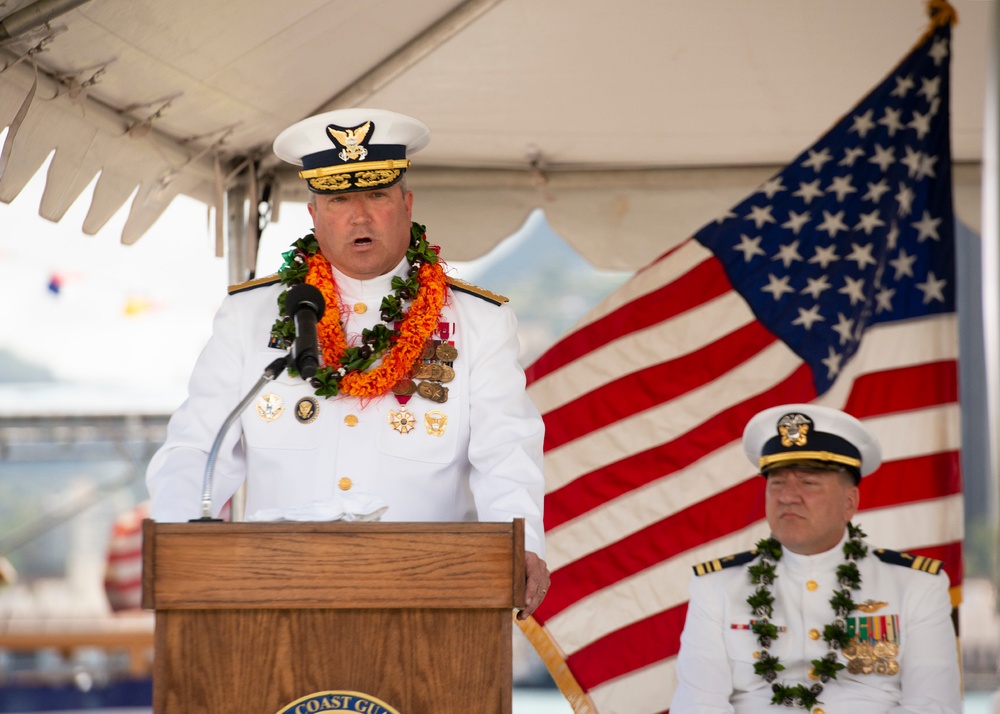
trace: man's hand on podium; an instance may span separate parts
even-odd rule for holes
[[[545,562],[534,553],[530,551],[525,551],[526,591],[526,607],[517,614],[518,620],[523,620],[530,616],[541,603],[549,587],[550,581],[549,573]]]

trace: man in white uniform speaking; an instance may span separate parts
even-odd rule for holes
[[[881,465],[880,445],[859,420],[840,411],[810,404],[790,404],[765,410],[749,421],[743,436],[744,451],[766,479],[765,509],[772,536],[759,542],[754,550],[697,565],[690,587],[690,601],[677,662],[679,684],[670,707],[671,714],[756,713],[780,712],[789,706],[818,714],[844,712],[855,714],[961,714],[958,655],[946,574],[937,560],[872,547],[865,542],[861,527],[851,522],[859,506],[859,481]]]
[[[526,393],[513,312],[502,297],[449,278],[422,225],[412,222],[413,193],[406,186],[407,157],[429,142],[429,128],[412,117],[381,110],[347,108],[310,117],[284,130],[273,143],[277,156],[304,169],[299,174],[308,183],[314,232],[295,242],[278,274],[231,288],[216,317],[211,338],[195,366],[187,399],[170,420],[166,441],[150,462],[147,478],[155,521],[184,521],[198,517],[206,463],[217,433],[229,414],[272,363],[296,345],[297,315],[288,315],[287,292],[303,284],[318,288],[326,307],[317,325],[316,365],[299,361],[265,386],[222,441],[213,472],[212,515],[246,482],[246,513],[250,518],[263,509],[292,509],[349,495],[378,499],[387,505],[383,521],[506,521],[524,517],[527,576],[525,618],[540,604],[550,581],[544,559],[542,448],[544,424]]]

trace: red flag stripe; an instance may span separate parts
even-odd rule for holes
[[[900,412],[945,403],[958,403],[958,385],[957,360],[941,360],[932,362],[861,375],[854,382],[850,397],[844,407],[845,411],[863,420],[868,417],[893,411]]]
[[[687,602],[610,634],[586,648],[568,657],[567,662],[572,668],[579,682],[588,689],[627,673],[676,655],[687,609]]]
[[[582,396],[578,399],[546,413],[547,427],[545,438],[545,451],[556,448],[610,424],[671,400],[711,382],[763,350],[775,341],[774,336],[758,323],[754,322],[740,328],[735,332],[705,348],[643,370],[626,375]]]

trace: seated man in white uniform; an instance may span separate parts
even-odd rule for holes
[[[268,384],[225,437],[214,465],[212,501],[214,515],[245,481],[247,517],[259,512],[298,508],[350,494],[376,499],[388,506],[381,519],[397,521],[525,520],[527,607],[518,615],[524,619],[539,605],[550,582],[544,559],[542,449],[544,424],[525,391],[514,314],[504,298],[450,278],[422,226],[412,222],[413,195],[404,181],[410,155],[427,144],[430,130],[414,118],[383,110],[347,109],[310,117],[285,130],[274,142],[275,154],[299,167],[312,195],[308,207],[315,231],[294,243],[279,274],[232,287],[216,318],[212,336],[197,363],[190,382],[189,397],[171,419],[165,443],[150,462],[147,478],[155,521],[184,521],[198,517],[207,456],[226,417],[260,378],[265,368],[294,345],[297,321],[286,315],[285,292],[303,283],[317,287],[327,305],[317,325],[319,368],[306,380],[293,367]]]
[[[939,561],[872,547],[864,541],[863,530],[851,522],[859,507],[859,482],[881,464],[881,447],[860,421],[838,410],[807,404],[791,404],[764,410],[749,422],[743,436],[744,451],[767,480],[765,494],[766,516],[772,535],[751,551],[696,565],[677,665],[679,683],[670,710],[672,714],[723,712],[778,712],[789,706],[814,712],[959,714],[961,707],[960,679],[948,579]]]

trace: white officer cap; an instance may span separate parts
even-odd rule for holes
[[[352,108],[322,113],[297,122],[279,134],[273,144],[274,153],[285,162],[304,167],[299,173],[313,193],[336,193],[374,189],[393,185],[399,181],[411,161],[406,157],[425,147],[431,138],[427,125],[412,117],[387,110]]]
[[[743,435],[743,449],[750,461],[764,474],[776,468],[798,465],[819,468],[847,468],[857,480],[875,471],[881,463],[881,449],[876,439],[858,419],[839,410],[812,404],[786,404],[761,411],[748,422]]]

